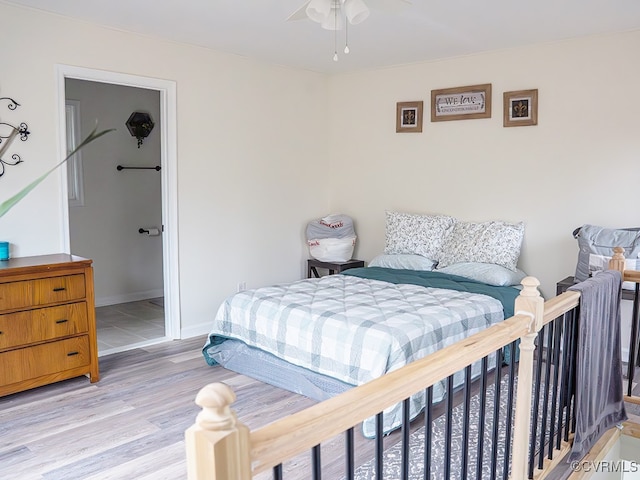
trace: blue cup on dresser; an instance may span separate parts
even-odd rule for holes
[[[9,260],[10,257],[9,252],[9,242],[1,241],[0,241],[0,261],[4,261]]]

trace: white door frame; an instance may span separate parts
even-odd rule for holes
[[[60,161],[66,157],[65,110],[65,79],[69,78],[155,90],[160,94],[161,185],[162,190],[163,258],[165,329],[165,337],[172,339],[180,338],[181,323],[180,312],[178,243],[177,176],[177,120],[176,83],[172,81],[59,64],[56,67],[58,118],[58,156]],[[70,253],[70,242],[67,179],[66,169],[60,169],[62,174],[61,197],[62,238],[63,252]]]

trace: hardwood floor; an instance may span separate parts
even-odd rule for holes
[[[207,383],[223,381],[233,387],[239,399],[235,406],[238,416],[250,427],[255,428],[280,416],[309,406],[313,401],[252,380],[219,367],[207,366],[201,354],[204,337],[166,343],[100,357],[101,381],[91,385],[85,376],[0,398],[0,479],[32,479],[89,480],[124,479],[186,479],[186,457],[184,445],[184,431],[192,424],[199,409],[194,402],[197,391]]]
[[[183,433],[193,422],[200,408],[193,403],[198,390],[208,383],[222,381],[234,388],[238,399],[233,408],[242,422],[253,429],[312,405],[315,401],[205,363],[201,351],[205,337],[164,343],[100,357],[101,381],[92,385],[85,376],[0,398],[0,480],[54,479],[59,480],[105,480],[112,479],[133,480],[186,479],[186,457]],[[343,438],[339,437],[322,445],[323,479],[330,480],[341,478],[343,470]],[[286,480],[306,480],[310,478],[309,455],[305,454],[284,465]],[[373,442],[362,437],[360,430],[356,428],[356,465],[373,458]],[[385,437],[385,448],[396,443],[400,438],[397,432]],[[270,473],[256,478],[271,478]]]
[[[199,389],[208,383],[222,381],[232,387],[238,398],[233,407],[241,421],[253,429],[313,405],[315,401],[254,380],[219,367],[208,366],[200,352],[206,338],[195,338],[154,345],[100,357],[101,381],[91,385],[85,376],[0,398],[0,480],[54,479],[59,480],[101,480],[114,479],[131,480],[186,479],[186,457],[183,433],[194,421],[200,409],[193,402]],[[322,445],[323,478],[330,480],[341,478],[343,471],[343,436]],[[283,466],[287,480],[308,480],[310,476],[310,454],[304,454]],[[356,429],[356,464],[373,458],[373,442],[363,437],[360,430]],[[391,446],[399,440],[399,433],[385,436],[385,446]],[[256,479],[271,478],[271,473],[267,472]]]

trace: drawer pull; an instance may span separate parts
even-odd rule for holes
[[[79,354],[79,352],[77,351],[72,351],[74,352],[70,352],[66,355],[69,356],[74,356]]]
[[[66,288],[64,287],[57,287],[52,290],[55,292],[57,292],[66,290]]]
[[[57,319],[56,324],[60,324],[68,322],[68,319],[60,319],[62,320],[58,320]]]

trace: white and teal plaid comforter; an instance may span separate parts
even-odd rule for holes
[[[257,347],[291,363],[354,385],[361,385],[482,330],[504,319],[503,307],[500,301],[482,294],[405,284],[398,284],[346,275],[331,275],[320,278],[244,291],[229,297],[218,309],[206,348],[229,338],[238,339],[253,347]],[[417,398],[412,406],[412,417],[424,406]],[[385,427],[395,422],[385,416]],[[433,397],[444,394],[436,388]]]

